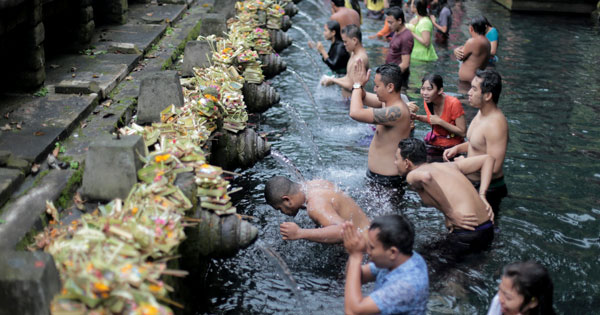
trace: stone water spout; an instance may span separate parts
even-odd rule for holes
[[[299,11],[299,10],[296,5],[292,2],[288,2],[288,4],[284,6],[284,8],[285,14],[291,17],[292,17],[298,13]]]
[[[273,53],[268,55],[259,55],[262,63],[262,67],[263,73],[266,79],[271,78],[283,72],[287,69],[287,65],[285,61],[278,55]]]
[[[182,244],[181,251],[185,259],[191,258],[208,257],[227,257],[235,255],[239,250],[247,247],[255,241],[258,234],[257,228],[236,214],[221,216],[217,215],[211,211],[203,209],[198,205],[197,186],[195,182],[195,177],[192,172],[178,174],[174,184],[186,195],[190,201],[193,201],[194,207],[187,216],[195,221],[196,226],[186,227],[185,231],[187,238]]]
[[[265,139],[260,136],[251,128],[246,128],[245,130],[237,134],[225,131],[222,131],[220,136],[213,142],[211,150],[211,164],[217,165],[227,169],[233,169],[238,167],[245,168],[250,167],[270,153],[271,146]]]
[[[280,30],[269,30],[270,35],[270,39],[271,45],[276,52],[280,52],[292,44],[292,40],[291,37],[284,32]]]
[[[264,82],[260,84],[245,83],[243,87],[242,91],[247,108],[250,113],[261,113],[269,109],[273,105],[279,103],[280,99],[279,95],[274,88]]]
[[[281,28],[282,31],[287,31],[290,27],[291,29],[292,24],[290,16],[286,15],[283,15],[282,17]]]

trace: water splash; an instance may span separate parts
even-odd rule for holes
[[[298,78],[305,91],[309,97],[313,106],[313,108],[317,118],[317,123],[319,123],[320,125],[321,119],[318,106],[311,91],[302,77],[290,67],[287,67],[286,71],[290,72]]]
[[[292,119],[291,119],[297,130],[302,135],[303,139],[308,139],[307,143],[312,151],[313,155],[322,166],[322,159],[319,153],[318,147],[314,141],[314,137],[308,126],[305,121],[299,114],[297,110],[291,105],[285,102],[280,102],[284,108],[288,112]]]
[[[331,14],[331,12],[326,10],[322,3],[320,4],[313,0],[307,0],[306,2],[311,4],[317,8],[324,16],[329,17]]]
[[[311,54],[306,51],[306,49],[300,46],[295,43],[293,43],[292,46],[297,48],[301,50],[309,59],[313,65],[314,67],[314,69],[319,69],[319,67],[314,59]]]
[[[302,293],[283,258],[272,248],[266,244],[261,241],[257,241],[256,245],[262,252],[267,260],[274,266],[276,270],[279,275],[285,282],[292,291],[298,302],[303,311],[302,313],[307,314],[309,313],[306,307],[306,302]]]
[[[311,41],[314,42],[314,41],[310,35],[302,28],[296,25],[294,25],[293,24],[292,29],[298,30],[301,34],[303,34],[307,41]]]
[[[302,11],[300,11],[299,10],[298,15],[303,17],[307,19],[310,23],[311,25],[315,25],[317,24],[313,18],[307,14]]]
[[[270,155],[272,157],[281,165],[285,167],[292,175],[294,180],[298,182],[298,181],[302,182],[306,181],[304,177],[297,167],[295,166],[293,162],[282,153],[276,150],[272,149]]]

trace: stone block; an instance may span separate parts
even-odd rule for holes
[[[77,35],[76,33],[77,41],[80,43],[88,43],[91,41],[95,27],[95,20],[91,20],[87,22],[78,26]]]
[[[6,163],[6,167],[9,168],[13,169],[17,169],[25,173],[28,173],[30,165],[30,162],[24,159],[16,157],[12,155],[7,159]]]
[[[160,121],[160,112],[172,104],[178,107],[183,106],[183,94],[178,75],[176,71],[160,71],[149,74],[141,80],[138,100],[137,113],[137,123],[148,123]]]
[[[133,54],[141,54],[140,50],[135,44],[131,43],[126,43],[114,42],[109,45],[108,50],[109,53]]]
[[[141,136],[135,135],[133,136],[126,136],[119,139],[111,138],[102,138],[93,142],[89,147],[85,162],[85,168],[83,177],[82,194],[86,199],[107,201],[117,198],[125,199],[129,193],[132,187],[137,181],[137,170],[142,167],[142,162],[138,155],[146,156],[147,150]]]
[[[79,13],[78,20],[79,18],[79,23],[83,24],[93,20],[94,16],[94,13],[92,5],[80,8]]]
[[[33,26],[38,24],[43,21],[41,20],[43,19],[42,6],[41,4],[31,4],[27,11],[28,16],[27,18],[29,26]]]
[[[38,23],[37,25],[27,30],[25,37],[23,40],[24,41],[26,46],[30,49],[34,49],[39,46],[44,42],[45,36],[45,31],[44,24],[42,23]]]
[[[30,90],[31,89],[35,89],[41,86],[44,82],[46,77],[46,73],[44,67],[36,70],[22,70],[17,72],[13,74],[15,79],[11,84],[15,84],[10,87],[17,87],[20,89]]]
[[[40,45],[32,49],[27,49],[27,47],[23,47],[26,51],[23,51],[23,67],[32,70],[43,69],[45,65],[45,52],[43,47],[44,46]]]
[[[187,1],[185,0],[158,0],[157,2],[160,4],[187,4]]]
[[[211,63],[212,50],[208,41],[188,41],[186,45],[184,52],[184,57],[182,71],[182,76],[187,77],[193,76],[193,67],[199,67],[203,68],[210,67]]]
[[[55,86],[55,93],[60,94],[84,94],[99,93],[100,89],[97,83],[93,81],[81,80],[62,80],[59,84]]]
[[[225,15],[221,14],[213,13],[208,13],[210,14],[205,14],[203,20],[202,18],[201,24],[200,35],[206,36],[214,34],[218,36],[223,36],[224,33],[227,32],[227,28]]]
[[[23,182],[24,176],[22,171],[16,169],[4,168],[0,168],[0,206],[4,204],[8,200],[12,194],[20,185]]]
[[[33,252],[1,251],[0,254],[0,302],[2,306],[0,314],[7,314],[38,315],[50,314],[50,305],[54,295],[58,294],[61,288],[61,284],[59,274],[52,256],[47,253],[39,251]]]
[[[6,165],[7,162],[11,155],[11,153],[10,151],[0,150],[0,166],[2,166]]]

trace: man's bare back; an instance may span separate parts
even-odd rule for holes
[[[347,64],[347,74],[344,78],[349,78],[354,73],[356,64],[359,59],[362,60],[362,64],[364,65],[366,72],[369,68],[369,61],[368,56],[366,50],[362,47],[357,47],[354,52],[352,52]],[[348,87],[341,86],[342,90],[342,96],[345,98],[349,98],[351,95],[351,89],[347,88]],[[354,82],[347,80],[347,85],[350,85]]]
[[[488,63],[490,55],[491,45],[485,36],[478,35],[469,39],[468,39],[463,48],[463,52],[462,63],[459,70],[459,80],[470,82],[475,76],[476,69],[484,70]]]
[[[360,17],[356,11],[355,10],[344,7],[339,7],[337,12],[331,15],[330,19],[333,20],[337,21],[340,25],[340,30],[347,26],[348,25],[354,24],[358,26],[360,26]]]
[[[309,217],[322,226],[328,226],[336,224],[340,224],[346,221],[350,221],[363,232],[367,231],[370,223],[369,219],[355,201],[338,188],[331,182],[324,180],[313,180],[306,183],[307,210]]]
[[[417,170],[410,173],[407,178],[408,183],[412,184],[420,173],[427,173],[432,177],[428,182],[424,183],[416,189],[425,204],[436,208],[443,212],[446,218],[446,224],[449,229],[453,227],[449,215],[458,216],[473,216],[477,219],[474,221],[475,225],[479,225],[489,220],[489,216],[486,206],[471,183],[453,162],[450,163],[432,163],[420,166]]]

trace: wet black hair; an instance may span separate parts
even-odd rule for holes
[[[331,0],[333,4],[337,7],[345,7],[345,0]]]
[[[425,76],[422,80],[422,84],[427,81],[428,82],[433,85],[434,85],[439,89],[443,88],[443,78],[438,74],[433,73]]]
[[[394,92],[400,92],[402,85],[402,69],[396,64],[390,63],[379,66],[376,70],[376,74],[380,74],[382,82],[386,85],[390,84],[390,83],[394,84]]]
[[[513,287],[519,294],[523,296],[523,303],[520,308],[521,312],[528,303],[530,303],[534,297],[537,301],[537,306],[529,310],[529,314],[538,315],[551,315],[555,314],[553,307],[553,283],[546,268],[542,265],[534,261],[528,261],[524,262],[515,262],[504,267],[503,276],[511,279],[513,283]]]
[[[282,197],[288,195],[297,193],[300,188],[299,184],[292,181],[285,177],[281,176],[275,176],[270,178],[265,185],[264,195],[267,203],[273,207],[276,207],[280,205],[282,201]]]
[[[492,25],[486,17],[484,17],[486,25],[486,26],[493,27]]]
[[[351,25],[348,25],[342,29],[342,34],[345,34],[347,37],[352,38],[357,38],[359,42],[363,43],[362,42],[362,34],[359,27],[358,26],[354,24],[349,24]]]
[[[403,255],[412,255],[413,251],[414,237],[415,235],[413,226],[404,216],[395,214],[391,215],[380,216],[374,219],[370,226],[369,230],[379,229],[379,232],[377,236],[378,240],[382,243],[384,248],[387,249],[393,246],[397,248]]]
[[[428,16],[427,7],[428,4],[426,0],[414,0],[414,4],[416,8],[418,16]]]
[[[499,100],[500,95],[502,88],[502,82],[500,74],[496,70],[492,69],[488,69],[484,70],[476,70],[476,77],[482,79],[480,87],[483,95],[483,93],[492,92],[492,99],[495,104],[497,104]]]
[[[329,20],[326,24],[327,28],[331,31],[335,31],[335,35],[334,36],[336,41],[340,41],[342,40],[341,37],[340,25],[337,21],[333,20]]]
[[[472,26],[475,33],[482,35],[486,35],[487,24],[489,23],[485,17],[480,15],[475,17],[471,19],[470,26]]]
[[[403,10],[399,7],[391,7],[385,10],[385,12],[386,16],[391,16],[395,18],[397,21],[398,19],[402,20],[402,23],[405,23],[405,18]]]
[[[418,165],[425,163],[427,160],[427,150],[425,144],[422,140],[414,138],[407,138],[400,141],[398,145],[402,158],[411,161],[413,164]]]

